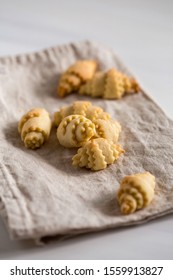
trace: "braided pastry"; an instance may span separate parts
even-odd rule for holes
[[[94,97],[101,97],[107,99],[119,99],[126,93],[137,93],[139,90],[139,86],[135,79],[134,78],[130,78],[124,74],[120,72],[115,69],[112,69],[107,72],[97,72],[92,79],[85,84],[80,87],[79,92],[82,95],[88,95]]]
[[[73,155],[72,161],[74,166],[85,167],[95,171],[99,170],[104,169],[106,168],[108,164],[111,164],[119,158],[119,157],[124,151],[119,144],[114,144],[103,138],[97,138],[89,141],[85,143],[82,147],[78,149],[77,153],[74,157]]]
[[[96,61],[90,60],[80,60],[82,61],[78,61],[68,68],[66,72],[62,74],[61,78],[60,79],[58,87],[57,92],[60,97],[64,97],[64,96],[73,92],[79,90],[80,86],[84,83],[92,78],[96,70],[97,66],[97,65]]]
[[[89,119],[93,121],[97,119],[106,119],[104,120],[110,119],[110,115],[108,113],[104,112],[102,108],[95,106],[93,106],[91,102],[85,101],[75,101],[72,105],[68,106],[63,106],[65,107],[60,108],[60,110],[54,113],[54,123],[57,128],[58,126],[64,117],[74,114],[77,114],[82,115]]]
[[[117,196],[121,209],[122,214],[129,214],[134,212],[139,209],[143,208],[150,204],[154,196],[155,182],[155,178],[151,173],[147,172],[127,176],[122,180]]]
[[[48,138],[50,133],[51,127],[51,121],[49,115],[49,114],[45,109],[41,108],[34,108],[24,115],[19,122],[18,126],[18,130],[21,135],[21,138],[27,148],[34,149],[36,149],[40,147]]]
[[[80,147],[84,143],[94,136],[96,132],[95,131],[95,125],[88,119],[81,115],[72,115],[65,117],[60,124],[57,130],[57,137],[61,145],[68,148],[73,147]]]

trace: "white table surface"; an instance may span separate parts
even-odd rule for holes
[[[169,116],[173,119],[173,84],[172,80],[173,74],[173,0],[153,0],[149,1],[133,0],[61,0],[26,0],[0,0],[0,56],[31,52],[59,44],[86,39],[94,40],[110,47],[121,57],[136,76],[142,85]],[[169,215],[143,225],[83,235],[59,242],[55,240],[45,246],[38,247],[31,241],[11,241],[1,219],[0,221],[0,259],[173,259],[173,215]]]

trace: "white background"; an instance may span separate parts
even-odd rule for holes
[[[65,0],[0,0],[0,56],[24,53],[39,50],[54,45],[86,39],[90,39],[112,48],[132,71],[138,79],[143,87],[155,100],[159,104],[169,117],[173,118],[173,5],[173,0],[144,0]],[[80,236],[61,242],[54,241],[43,247],[36,247],[32,241],[10,241],[4,225],[0,219],[0,259],[123,259],[173,259],[173,214],[141,226],[125,228]]]

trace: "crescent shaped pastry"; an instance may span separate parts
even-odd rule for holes
[[[95,125],[88,119],[81,115],[71,115],[66,117],[65,117],[60,124],[57,130],[57,137],[61,145],[68,148],[77,147],[79,147],[95,135]]]
[[[34,108],[24,115],[19,122],[18,126],[18,130],[21,135],[21,138],[24,143],[25,147],[31,149],[36,149],[42,146],[42,145],[48,138],[50,133],[51,127],[51,121],[49,115],[49,114],[45,109],[41,108]]]
[[[96,119],[94,122],[96,129],[96,133],[98,137],[101,137],[107,139],[109,141],[113,141],[111,142],[116,143],[118,140],[121,130],[121,125],[117,121],[110,119],[111,120]]]
[[[129,214],[134,212],[139,209],[141,209],[149,205],[152,200],[154,196],[155,188],[155,177],[150,173],[148,172],[144,172],[146,173],[140,173],[124,177],[120,185],[120,187],[117,194],[117,198],[120,205],[121,211],[124,214]]]
[[[62,75],[59,82],[57,92],[60,97],[64,97],[64,96],[73,92],[79,90],[80,86],[92,78],[96,70],[97,66],[97,65],[96,61],[92,60],[82,60],[78,61],[69,67]]]
[[[106,72],[97,72],[90,81],[80,87],[79,92],[82,95],[88,95],[94,97],[101,97],[105,99],[119,99],[126,93],[137,93],[140,89],[138,84],[134,78],[131,78],[120,72],[115,69],[112,69]]]
[[[82,147],[78,149],[77,154],[73,156],[72,161],[73,166],[85,167],[94,171],[96,171],[104,169],[108,166],[107,165],[111,164],[116,161],[119,157],[124,151],[119,144],[114,144],[103,138],[97,138],[89,141],[85,143]]]

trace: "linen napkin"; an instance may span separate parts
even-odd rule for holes
[[[113,52],[97,44],[87,41],[59,46],[31,54],[0,58],[0,110],[1,114],[0,121],[1,132],[0,151],[0,213],[5,222],[11,237],[20,239],[29,238],[37,239],[45,236],[77,234],[142,223],[173,211],[173,174],[172,170],[173,162],[173,123],[162,111],[149,96],[142,91],[138,94],[128,95],[117,101],[113,100],[93,99],[73,94],[63,99],[57,97],[56,91],[59,75],[78,59],[97,59],[100,69],[104,70],[114,67],[130,76],[132,75]],[[25,149],[17,130],[17,124],[22,115],[34,107],[43,107],[52,114],[62,106],[70,104],[76,100],[89,100],[95,105],[100,106],[122,125],[122,131],[119,142],[126,151],[124,155],[120,157],[118,161],[104,170],[96,172],[73,167],[71,158],[76,153],[76,149],[66,149],[59,145],[54,127],[52,130],[50,139],[39,149],[35,151]],[[144,171],[148,171],[155,175],[157,183],[155,197],[152,203],[146,208],[126,216],[121,215],[116,198],[116,192],[123,177],[130,174]]]

